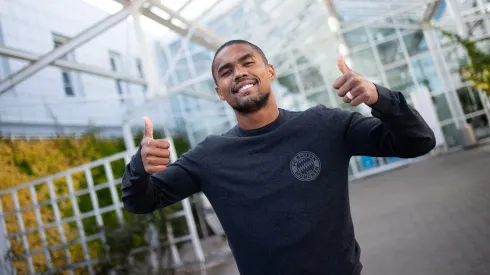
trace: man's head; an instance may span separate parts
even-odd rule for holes
[[[265,55],[261,49],[255,45],[247,41],[241,40],[231,40],[222,45],[217,51],[214,57],[212,65],[212,72],[216,85],[216,91],[221,99],[227,101],[229,105],[237,111],[243,113],[252,113],[266,106],[271,92],[271,81],[276,78],[273,66],[269,64]]]

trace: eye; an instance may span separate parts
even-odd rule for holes
[[[224,77],[228,76],[231,72],[231,70],[227,70],[225,71],[220,75],[223,77]]]
[[[249,66],[255,62],[250,61],[243,64],[246,66]]]

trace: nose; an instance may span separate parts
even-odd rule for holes
[[[235,77],[235,81],[237,81],[242,78],[247,77],[248,75],[247,71],[243,68],[239,67],[236,71]]]

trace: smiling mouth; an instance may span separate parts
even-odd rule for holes
[[[248,84],[243,86],[235,93],[243,93],[247,91],[249,89],[256,85],[257,84]]]

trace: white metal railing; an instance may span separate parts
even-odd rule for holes
[[[103,262],[106,259],[92,257],[89,244],[94,241],[106,242],[106,236],[101,232],[87,236],[83,220],[89,218],[95,218],[96,225],[100,227],[104,226],[103,215],[107,213],[115,214],[118,222],[124,223],[123,207],[118,190],[122,178],[114,178],[112,163],[123,160],[126,165],[136,150],[123,152],[83,165],[33,181],[0,191],[0,243],[6,242],[6,249],[10,249],[13,241],[22,244],[23,253],[16,253],[16,259],[26,260],[27,269],[30,274],[39,274],[47,271],[36,268],[33,258],[44,255],[43,267],[52,271],[61,270],[60,266],[56,267],[51,256],[53,251],[62,250],[64,255],[65,268],[72,275],[77,268],[83,268],[90,274],[94,274],[93,265]],[[178,211],[167,216],[167,245],[169,246],[173,265],[178,266],[182,264],[177,246],[179,243],[191,241],[193,246],[196,257],[199,261],[204,262],[204,257],[197,231],[189,200],[185,198],[182,202],[182,210]],[[185,218],[189,234],[185,236],[174,236],[171,220]],[[108,189],[113,203],[100,208],[97,191]],[[89,194],[93,210],[82,213],[80,209],[78,200],[81,196]],[[95,184],[91,169],[103,167],[106,182]],[[73,185],[73,177],[76,173],[84,175],[87,184],[86,188],[78,189]],[[57,194],[57,187],[54,182],[60,179],[64,179],[67,184],[68,194]],[[71,202],[72,217],[64,217],[58,203]],[[5,252],[0,245],[0,267],[0,274],[5,271],[9,264],[5,260]],[[69,248],[75,245],[81,245],[82,258],[74,259]],[[41,211],[42,207],[48,207],[53,212],[53,217],[48,217],[51,222],[43,222],[44,217]],[[31,226],[27,229],[23,215],[34,212],[35,222],[30,222]],[[57,240],[55,244],[50,243],[47,237],[47,231],[52,229],[56,231]],[[77,238],[69,240],[66,230],[69,223],[76,223],[70,229],[77,233]],[[35,248],[29,240],[30,234],[38,234],[39,242]],[[149,247],[145,246],[132,250],[131,255],[149,251]],[[29,198],[27,205],[24,199],[22,206],[19,198],[19,194]],[[173,162],[176,158],[176,153],[172,151],[171,158]],[[43,199],[39,195],[40,191],[45,193]],[[17,226],[17,230],[11,228]],[[13,227],[12,222],[17,224]]]

